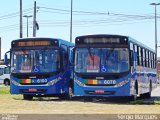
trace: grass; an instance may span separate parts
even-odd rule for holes
[[[10,94],[10,86],[2,86],[4,87],[0,87],[0,95],[3,94]]]
[[[160,105],[160,98],[157,98],[154,102],[155,103],[153,104]]]
[[[134,101],[131,101],[130,104],[137,105],[143,105],[147,104],[150,105],[148,104],[153,105],[160,105],[160,97],[159,97],[149,100],[142,99]],[[10,86],[1,86],[0,89],[0,95],[5,94],[10,94]],[[22,99],[22,95],[18,95],[15,97],[14,95],[13,99]]]
[[[132,101],[129,103],[137,105],[144,104],[144,100],[135,100],[137,101]]]
[[[130,103],[134,105],[147,105],[145,104],[150,105],[160,105],[160,98],[158,97],[159,98],[155,98],[150,100],[140,99],[142,100],[131,101]]]

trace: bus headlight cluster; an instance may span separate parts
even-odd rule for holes
[[[85,84],[76,79],[74,79],[74,83],[75,82],[80,86],[85,87]]]
[[[120,82],[115,85],[118,87],[120,87],[128,83],[130,81],[127,79],[125,80]]]
[[[53,85],[62,79],[60,78],[62,77],[57,77],[59,78],[54,79],[46,84],[50,85],[48,86]]]
[[[14,85],[19,86],[20,84],[12,79],[11,80],[11,81]]]

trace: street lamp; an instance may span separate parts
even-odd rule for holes
[[[31,15],[24,15],[23,17],[27,18],[27,38],[28,36],[28,18],[31,18],[33,16]]]
[[[157,7],[156,9],[157,5],[160,5],[160,3],[152,3],[149,5],[154,5],[155,7],[155,47],[156,57],[156,61],[157,59]]]

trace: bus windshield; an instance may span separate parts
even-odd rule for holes
[[[125,72],[129,71],[129,52],[128,48],[77,48],[75,53],[75,72],[82,73],[118,73]]]
[[[51,72],[55,72],[59,70],[60,68],[60,60],[59,51],[55,49],[41,49],[37,50],[17,50],[12,52],[12,58],[11,72],[14,73],[40,73]]]

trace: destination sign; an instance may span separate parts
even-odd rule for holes
[[[17,46],[47,46],[51,44],[50,41],[19,41],[17,44]]]
[[[127,37],[123,37],[111,36],[92,36],[94,37],[90,36],[84,36],[80,37],[77,37],[75,42],[77,46],[78,45],[84,45],[91,44],[89,45],[94,44],[95,45],[96,44],[100,44],[104,45],[111,44],[119,44],[124,45],[128,44],[128,42]]]

